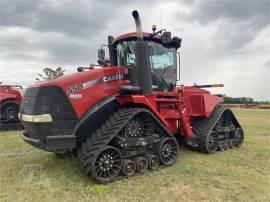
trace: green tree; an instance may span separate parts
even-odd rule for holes
[[[57,67],[56,69],[50,68],[44,68],[43,70],[43,74],[41,74],[39,73],[37,78],[34,78],[38,81],[43,81],[50,80],[60,77],[64,75],[65,70],[62,69],[62,67]]]

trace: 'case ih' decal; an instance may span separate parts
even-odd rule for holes
[[[109,75],[98,79],[88,81],[84,83],[77,84],[67,88],[67,93],[69,94],[74,93],[82,89],[86,89],[94,86],[98,84],[112,81],[119,80],[123,79],[123,74],[117,74],[113,75]]]
[[[111,75],[103,77],[103,81],[106,82],[117,80],[119,80],[123,79],[123,74],[117,74],[115,75]]]

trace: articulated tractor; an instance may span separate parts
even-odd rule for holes
[[[48,81],[35,83],[26,90],[20,109],[19,117],[26,130],[21,136],[24,141],[38,148],[60,155],[74,153],[77,157],[80,166],[84,173],[100,183],[108,183],[136,173],[144,173],[147,169],[155,170],[162,166],[170,166],[176,162],[179,148],[179,141],[183,141],[190,147],[195,150],[206,153],[213,153],[241,146],[244,139],[243,130],[231,110],[222,106],[223,97],[212,95],[202,88],[220,86],[216,85],[192,86],[176,85],[179,74],[179,55],[177,51],[181,46],[182,38],[172,36],[170,32],[164,30],[156,31],[155,26],[150,33],[143,32],[139,14],[135,9],[132,13],[136,26],[136,32],[126,34],[116,37],[108,36],[108,48],[109,58],[105,58],[105,50],[102,48],[98,50],[98,61],[99,67],[92,65],[86,68],[80,67],[77,73],[72,74]]]

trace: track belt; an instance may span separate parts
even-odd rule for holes
[[[136,115],[140,113],[147,113],[151,115],[153,119],[161,128],[167,135],[173,138],[174,137],[163,125],[149,110],[141,108],[124,108],[126,109],[121,109],[113,114],[103,125],[84,142],[78,152],[78,156],[80,165],[84,172],[89,175],[92,171],[93,163],[98,156],[100,152],[99,151],[112,141],[113,138],[119,134],[119,133],[130,120]]]
[[[200,118],[195,121],[192,126],[193,131],[195,140],[196,140],[197,146],[196,144],[196,149],[202,152],[207,152],[205,145],[205,141],[207,137],[213,130],[217,123],[221,117],[225,110],[230,110],[221,105],[218,105],[214,110],[210,117],[211,118]]]

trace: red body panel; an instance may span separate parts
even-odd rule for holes
[[[129,82],[129,81],[121,79],[112,80],[112,81],[99,82],[97,80],[101,80],[108,76],[113,75],[124,75],[124,67],[107,67],[104,68],[92,70],[76,73],[58,78],[53,80],[43,82],[35,83],[32,87],[42,86],[46,86],[55,85],[61,87],[63,91],[67,94],[72,105],[73,106],[78,117],[80,119],[85,112],[93,105],[103,98],[110,96],[119,92],[119,87]],[[72,93],[68,92],[68,88],[78,85],[83,85],[88,87],[80,89]],[[91,81],[97,81],[96,83],[91,83]]]
[[[0,103],[2,103],[6,101],[12,101],[17,103],[20,104],[22,100],[22,95],[20,91],[12,86],[8,85],[0,85]]]
[[[209,117],[214,107],[219,103],[223,102],[223,98],[216,96],[211,95],[208,91],[199,88],[193,87],[181,87],[183,88],[178,88],[178,90],[182,95],[186,111],[187,116],[202,116]]]
[[[214,108],[218,103],[223,102],[223,99],[219,97],[211,95],[208,91],[194,87],[176,87],[173,92],[155,92],[151,95],[146,96],[137,94],[117,96],[117,101],[121,104],[133,103],[139,107],[145,107],[151,110],[168,129],[172,132],[179,132],[186,136],[192,136],[192,130],[191,126],[193,121],[196,117],[209,117]],[[79,119],[86,113],[88,109],[99,101],[109,96],[114,95],[119,93],[120,87],[129,83],[130,82],[122,77],[125,73],[125,67],[107,67],[105,68],[91,70],[73,74],[49,81],[37,83],[32,86],[44,86],[55,85],[61,87],[68,97]]]
[[[194,87],[183,87],[179,88],[176,88],[174,92],[156,92],[152,95],[146,96],[138,95],[118,96],[117,101],[123,104],[131,102],[138,104],[143,105],[151,110],[172,133],[177,132],[178,129],[181,134],[187,136],[192,136],[192,130],[191,125],[194,118],[199,117],[209,117],[213,110],[215,106],[219,103],[223,102],[223,98],[216,96],[210,95],[210,92]]]
[[[132,33],[127,33],[119,36],[114,39],[113,42],[113,43],[120,40],[126,40],[128,38],[137,37],[137,32],[130,32]],[[144,32],[143,33],[143,37],[149,37],[150,33]],[[161,40],[161,36],[158,34],[159,35],[155,35],[154,38],[155,39]]]

